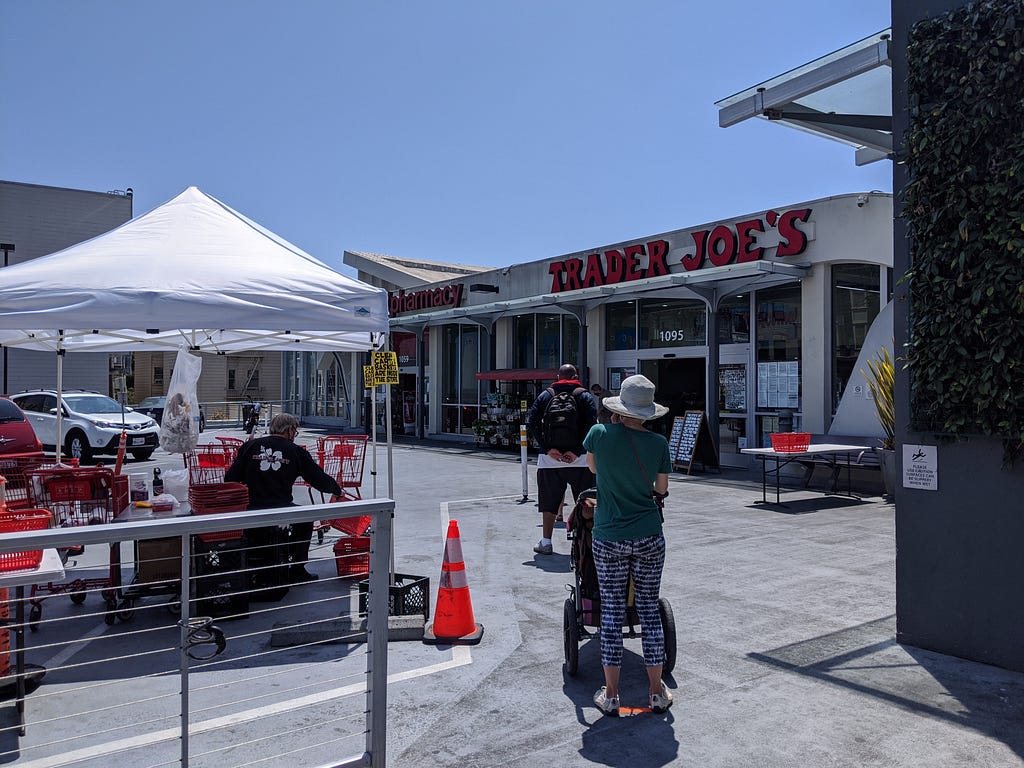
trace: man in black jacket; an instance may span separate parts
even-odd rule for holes
[[[559,369],[559,379],[550,387],[541,392],[533,403],[527,418],[529,431],[540,447],[537,462],[538,506],[543,516],[541,541],[533,548],[537,554],[553,554],[552,537],[556,516],[562,506],[567,486],[572,487],[574,502],[584,490],[594,486],[594,477],[587,464],[583,441],[590,429],[597,421],[597,404],[593,396],[579,382],[577,369],[572,364],[563,364]],[[562,433],[552,426],[549,407],[565,392],[575,401],[575,414],[567,418],[575,418],[575,424],[568,434]]]
[[[295,445],[294,440],[298,432],[298,420],[292,414],[282,413],[274,416],[269,425],[270,432],[268,436],[247,441],[241,446],[234,461],[225,474],[225,481],[244,483],[249,489],[249,509],[266,509],[293,506],[293,485],[300,476],[315,489],[333,495],[331,501],[335,501],[342,491],[335,478],[325,473],[305,448]],[[312,521],[292,524],[288,547],[288,580],[294,583],[317,580],[317,576],[304,569],[309,556],[310,539],[314,525]],[[259,528],[247,532],[250,542],[258,546],[271,544],[274,528]]]

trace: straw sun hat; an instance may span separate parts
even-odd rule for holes
[[[622,381],[619,396],[605,397],[602,403],[603,407],[609,411],[623,416],[635,418],[645,421],[658,418],[666,414],[670,408],[654,402],[655,385],[643,375],[633,375]]]

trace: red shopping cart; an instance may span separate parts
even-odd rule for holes
[[[224,482],[225,473],[233,462],[238,450],[236,446],[222,443],[199,445],[193,450],[183,454],[185,465],[189,472],[189,486]]]
[[[342,490],[342,501],[361,499],[361,485],[368,437],[364,435],[333,435],[321,438],[318,442],[318,457],[321,465],[325,472],[335,478]],[[316,528],[318,539],[322,543],[324,531],[331,528],[352,536],[364,536],[373,519],[369,516],[359,516],[320,521]]]
[[[80,468],[64,466],[54,466],[32,469],[24,472],[29,501],[32,507],[49,511],[56,527],[71,527],[110,523],[118,513],[128,505],[128,480],[126,476],[114,474],[110,469],[103,467]],[[89,591],[98,590],[106,605],[107,612],[104,617],[107,624],[113,624],[116,618],[117,601],[116,576],[112,563],[105,577],[76,578],[63,582],[32,585],[29,601],[31,605],[28,622],[31,630],[37,630],[42,614],[42,602],[55,594],[68,594],[75,604],[83,604]],[[65,562],[72,550],[59,550],[62,558]]]

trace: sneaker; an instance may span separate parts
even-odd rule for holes
[[[541,540],[533,549],[535,553],[545,555],[549,555],[553,554],[553,547],[551,543],[544,544]]]
[[[652,712],[658,714],[663,713],[672,705],[673,699],[671,692],[666,687],[663,682],[660,694],[655,693],[650,695],[650,708]]]
[[[598,709],[605,715],[615,717],[619,716],[619,697],[606,697],[606,687],[602,686],[594,695],[593,700]]]

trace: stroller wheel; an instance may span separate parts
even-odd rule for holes
[[[665,659],[663,667],[663,673],[671,673],[675,666],[677,653],[676,632],[673,612],[670,604],[666,598],[660,598],[658,603],[660,616],[664,637]]]
[[[571,676],[575,676],[578,670],[580,631],[575,606],[575,601],[571,598],[567,598],[564,604],[563,627],[565,663],[566,672]]]

